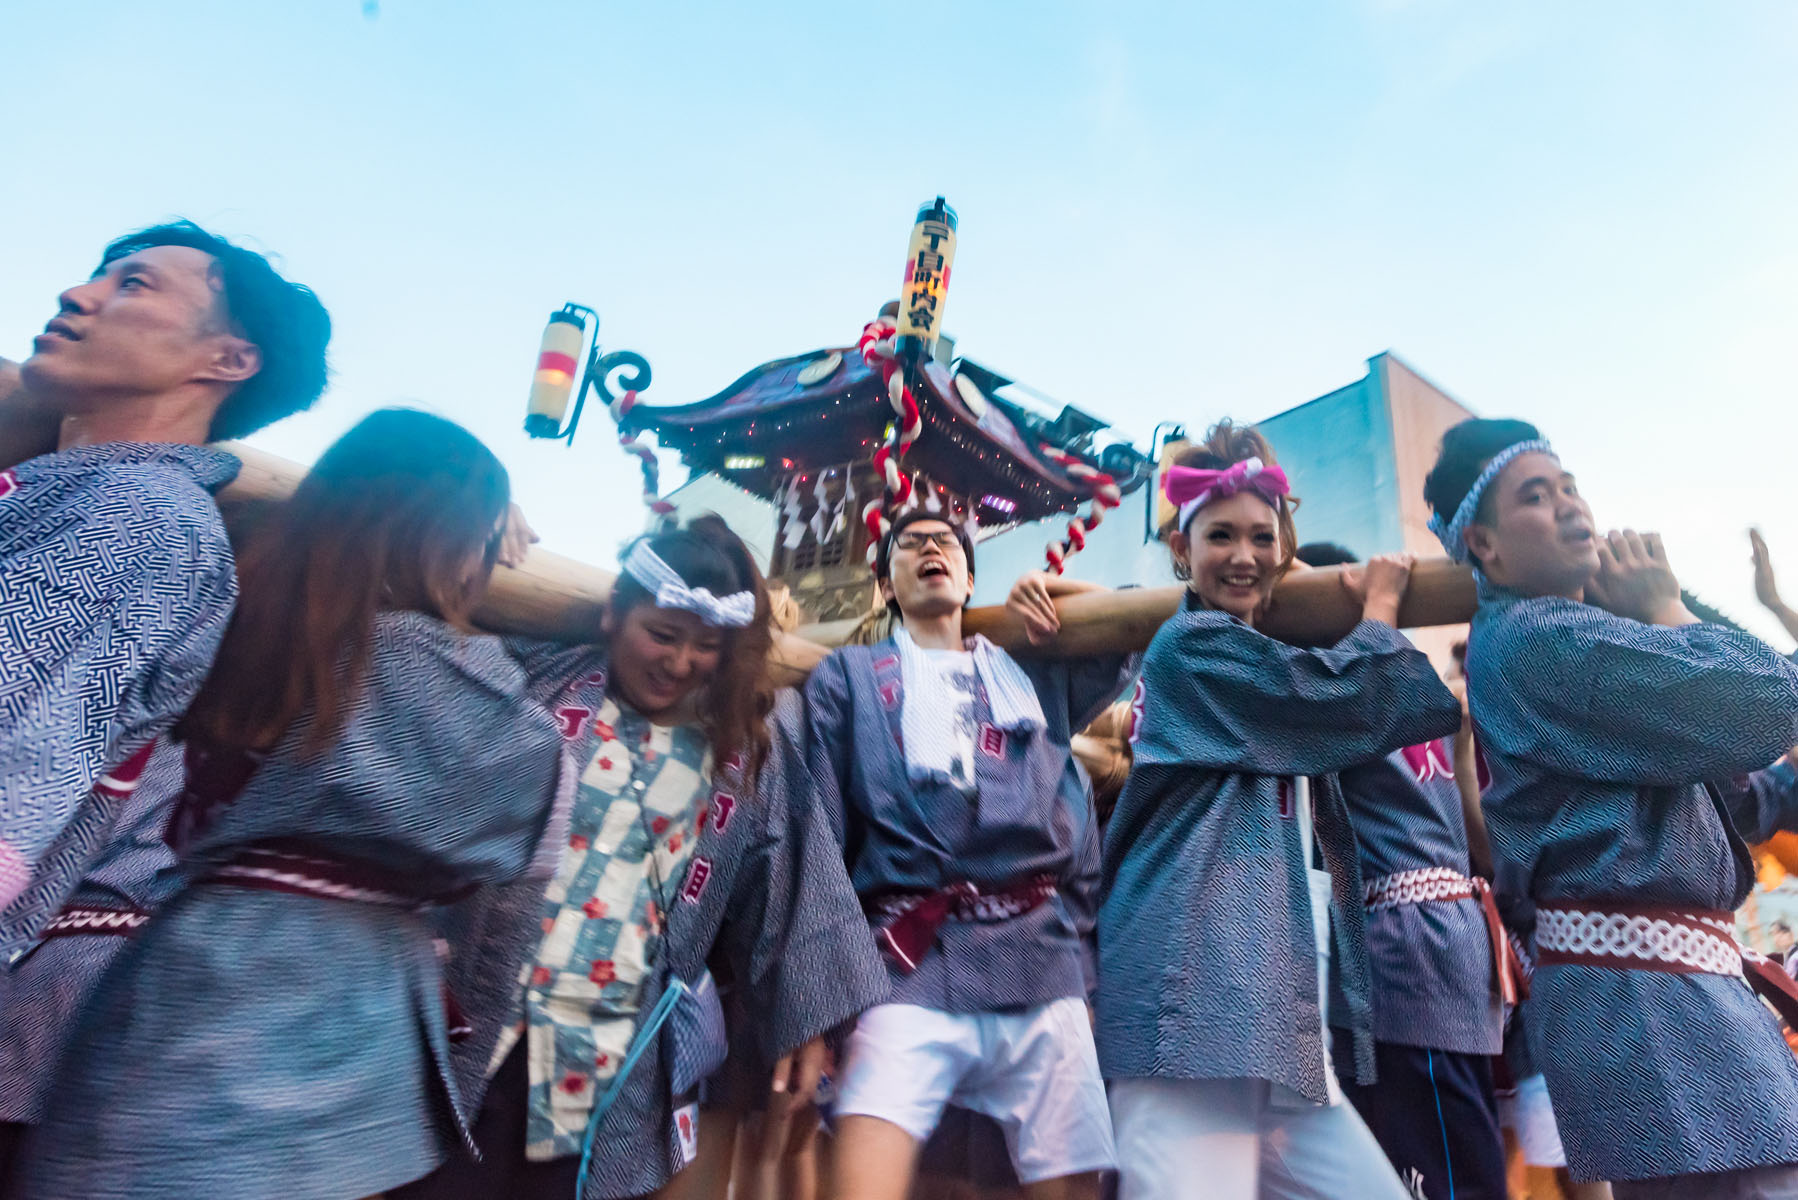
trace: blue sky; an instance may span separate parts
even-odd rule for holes
[[[572,448],[528,443],[518,428],[538,334],[548,311],[573,298],[602,310],[604,342],[648,354],[657,377],[645,400],[676,404],[712,393],[758,361],[851,340],[895,285],[914,205],[941,191],[963,217],[948,326],[964,350],[1143,439],[1158,420],[1257,419],[1360,377],[1365,358],[1390,347],[1476,410],[1540,422],[1581,477],[1602,522],[1663,529],[1683,579],[1757,629],[1771,632],[1748,591],[1745,525],[1763,523],[1798,600],[1798,489],[1791,480],[1798,393],[1798,71],[1798,9],[1780,0],[1476,4],[1434,0],[1150,4],[760,5],[384,0],[371,18],[358,1],[0,3],[9,55],[0,83],[8,186],[0,190],[0,354],[17,358],[112,234],[179,213],[271,250],[333,310],[335,384],[318,410],[259,437],[264,447],[305,461],[372,407],[417,402],[465,422],[498,450],[550,546],[600,562],[640,523],[634,473],[596,419]]]

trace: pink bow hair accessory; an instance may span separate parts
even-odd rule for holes
[[[1256,456],[1219,470],[1171,466],[1163,473],[1162,492],[1179,509],[1177,529],[1184,530],[1196,512],[1206,504],[1250,490],[1272,506],[1277,506],[1278,499],[1289,494],[1290,488],[1286,473],[1277,465],[1266,465]]]

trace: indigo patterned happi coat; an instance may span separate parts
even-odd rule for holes
[[[1366,923],[1374,1036],[1379,1041],[1473,1055],[1493,1055],[1502,1052],[1505,1011],[1495,985],[1492,945],[1481,904],[1475,897],[1388,906],[1367,910]],[[1398,872],[1444,867],[1465,876],[1471,873],[1465,821],[1448,738],[1406,748],[1342,771],[1339,778],[1356,837],[1364,885]]]
[[[729,807],[713,800],[681,875],[667,884],[673,899],[660,952],[636,999],[639,1014],[652,1011],[671,977],[695,982],[711,963],[725,967],[741,1000],[761,1059],[769,1063],[847,1022],[886,997],[885,973],[845,874],[836,842],[813,794],[799,749],[802,719],[797,693],[781,692],[770,722],[772,749],[751,793],[732,795]],[[538,881],[491,889],[445,914],[451,945],[449,979],[474,1028],[473,1037],[453,1050],[459,1092],[472,1120],[496,1063],[495,1050],[520,1008],[520,969],[542,944],[545,886]],[[597,1130],[583,1200],[613,1200],[653,1193],[685,1165],[688,1140],[677,1133],[676,1120],[695,1097],[674,1094],[662,1038],[652,1039]],[[599,749],[594,737],[579,742],[574,761],[583,772]],[[575,836],[564,823],[560,837]]]
[[[0,474],[0,963],[20,953],[61,906],[106,839],[142,760],[132,759],[185,711],[207,674],[236,602],[236,581],[230,544],[211,493],[236,476],[238,459],[212,448],[168,443],[107,443],[73,448],[34,458]]]
[[[1615,617],[1594,606],[1558,598],[1526,599],[1486,583],[1469,642],[1469,687],[1477,734],[1493,775],[1483,800],[1494,852],[1535,901],[1628,902],[1731,911],[1743,902],[1755,878],[1744,838],[1759,839],[1797,818],[1788,793],[1737,779],[1766,766],[1798,741],[1798,669],[1753,636],[1708,623],[1667,629]],[[1627,1180],[1798,1162],[1798,1068],[1775,1019],[1741,978],[1550,964],[1534,971],[1527,1024],[1534,1060],[1547,1077],[1570,1167],[1577,1178]]]
[[[974,1013],[1039,1006],[1064,997],[1089,995],[1094,971],[1090,945],[1094,925],[1099,843],[1089,784],[1070,751],[1071,736],[1091,721],[1124,688],[1134,658],[1018,658],[1037,694],[1047,725],[1035,735],[1005,733],[987,724],[978,732],[973,797],[948,780],[922,783],[909,778],[901,738],[903,683],[895,645],[889,640],[873,646],[842,646],[815,668],[806,687],[807,750],[816,787],[843,843],[852,883],[858,896],[934,891],[962,881],[991,890],[1049,874],[1059,885],[1050,902],[998,923],[952,920],[939,927],[935,945],[909,975],[891,965],[891,1001],[951,1012]]]
[[[1311,778],[1315,843],[1332,878],[1330,1020],[1355,1035],[1350,1074],[1366,1083],[1373,1073],[1361,879],[1355,839],[1335,773],[1398,749],[1452,734],[1462,723],[1459,703],[1438,678],[1427,657],[1389,625],[1364,621],[1332,648],[1306,649],[1282,644],[1223,612],[1205,610],[1189,592],[1186,605],[1159,630],[1147,653],[1137,700],[1134,767],[1106,831],[1097,1039],[1106,1078],[1265,1079],[1320,1105],[1329,1101],[1309,872],[1302,850],[1292,780]]]
[[[38,1119],[45,1096],[54,1085],[56,1066],[76,1019],[108,966],[129,944],[130,927],[116,926],[104,931],[48,938],[33,946],[9,969],[0,969],[0,1121],[32,1123]],[[161,737],[135,789],[119,811],[113,832],[69,899],[69,904],[120,912],[152,913],[180,889],[182,876],[164,835],[185,779],[182,747]]]
[[[332,1200],[369,1195],[425,1175],[466,1135],[456,1122],[441,968],[431,923],[418,907],[250,889],[207,880],[208,869],[233,859],[244,846],[279,839],[286,847],[390,872],[392,890],[422,896],[547,874],[555,859],[540,851],[564,779],[565,721],[532,694],[524,671],[495,638],[465,635],[419,612],[389,612],[377,617],[368,676],[338,740],[316,755],[300,748],[311,721],[302,716],[233,800],[196,831],[182,863],[194,880],[142,928],[105,974],[79,1024],[23,1160],[25,1195],[156,1200],[220,1195]],[[597,686],[574,678],[572,705]]]

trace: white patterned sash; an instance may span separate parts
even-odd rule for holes
[[[1374,879],[1364,886],[1364,901],[1369,910],[1389,909],[1406,905],[1477,899],[1481,906],[1492,954],[1495,987],[1504,1004],[1515,1005],[1528,994],[1529,976],[1522,959],[1502,923],[1490,885],[1483,878],[1467,876],[1451,868],[1431,867],[1402,871]]]

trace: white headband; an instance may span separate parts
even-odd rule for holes
[[[1437,536],[1451,559],[1464,565],[1472,560],[1464,536],[1465,530],[1473,523],[1485,491],[1505,466],[1523,454],[1538,452],[1554,457],[1554,450],[1546,440],[1537,439],[1516,443],[1501,451],[1491,459],[1471,486],[1450,520],[1445,522],[1439,514],[1432,514],[1428,526]]]
[[[657,607],[692,612],[709,626],[739,628],[749,626],[755,618],[756,603],[753,591],[745,590],[719,598],[705,588],[692,588],[650,548],[649,539],[643,538],[635,544],[623,562],[623,570],[651,593]]]

